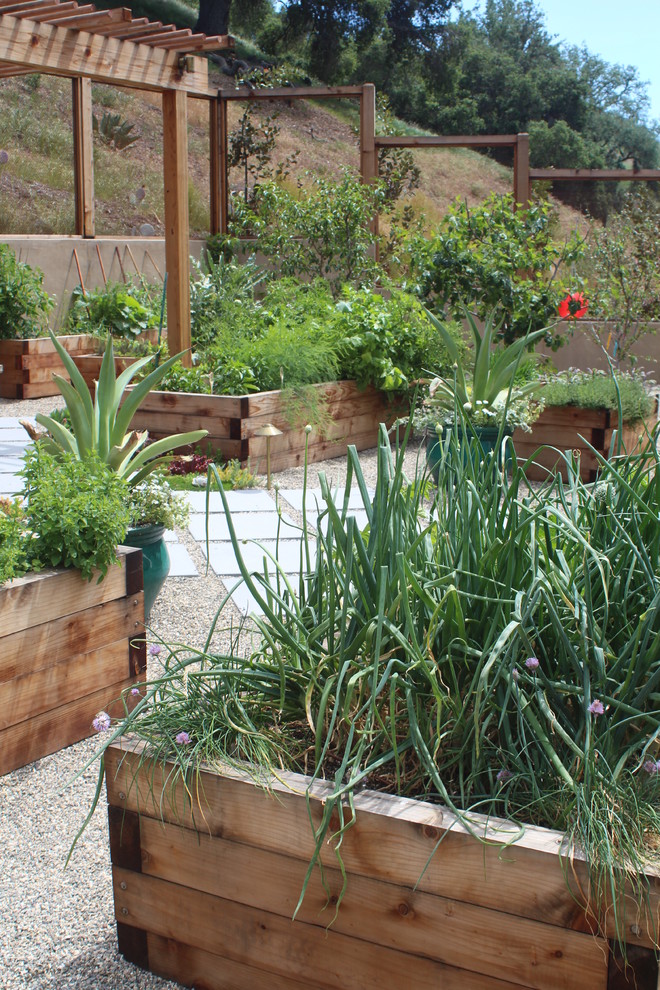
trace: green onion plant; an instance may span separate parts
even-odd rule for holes
[[[607,904],[614,913],[621,942],[625,931],[624,889],[633,889],[638,904],[646,897],[645,867],[656,863],[660,823],[660,470],[657,428],[647,451],[602,461],[597,483],[584,485],[572,454],[566,453],[567,482],[557,474],[534,490],[527,484],[524,466],[508,462],[505,446],[497,456],[483,457],[478,442],[459,451],[451,430],[444,433],[437,489],[422,464],[411,479],[404,472],[405,439],[392,445],[381,426],[375,494],[369,494],[356,449],[350,447],[344,495],[335,501],[328,479],[320,475],[324,506],[316,525],[301,532],[301,576],[293,583],[271,558],[262,571],[250,571],[244,563],[222,486],[218,483],[242,577],[264,614],[253,617],[251,638],[221,656],[210,651],[211,635],[222,615],[222,602],[202,652],[172,645],[164,675],[150,683],[145,699],[110,731],[105,744],[128,732],[148,742],[144,757],[172,761],[185,777],[204,765],[251,764],[259,777],[285,767],[331,782],[307,880],[316,865],[335,810],[342,834],[354,821],[353,795],[360,786],[445,803],[470,827],[474,812],[562,830],[567,834],[567,882],[571,883],[570,854],[586,857],[592,890],[580,892],[600,918]],[[348,505],[351,492],[358,490],[369,522],[361,529]],[[174,735],[184,727],[190,743],[178,746]]]

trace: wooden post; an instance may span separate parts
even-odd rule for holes
[[[211,180],[210,184],[211,194],[211,221],[210,228],[212,234],[220,233],[226,234],[228,230],[228,186],[227,163],[227,102],[222,93],[218,92],[217,99],[210,102],[210,162]]]
[[[365,83],[360,98],[360,170],[363,182],[371,182],[378,174],[378,160],[376,156],[376,88],[373,83]]]
[[[529,148],[529,133],[519,133],[514,148],[514,199],[516,207],[528,208],[530,200]]]
[[[191,366],[190,348],[191,344],[189,289],[189,232],[188,187],[187,97],[184,92],[171,90],[163,92],[163,138],[165,241],[166,269],[168,274],[167,298],[168,347],[171,355],[186,350],[182,358],[184,366]]]
[[[92,239],[95,235],[94,182],[93,148],[92,133],[92,107],[91,80],[87,78],[73,77],[72,82],[74,168],[75,224],[75,234]]]
[[[360,165],[362,182],[374,182],[378,174],[378,154],[375,142],[375,127],[376,111],[375,86],[369,82],[362,86],[360,101]],[[376,212],[371,223],[371,229],[374,234],[378,235],[379,217]],[[377,259],[377,245],[375,255]]]

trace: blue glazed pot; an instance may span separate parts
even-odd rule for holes
[[[496,450],[499,436],[501,444],[511,435],[511,431],[505,428],[501,437],[499,427],[474,427],[466,434],[462,426],[458,426],[456,430],[459,446],[465,449],[465,445],[480,445],[479,456],[480,460],[492,455]],[[427,463],[437,485],[439,478],[439,467],[442,457],[442,446],[448,433],[453,434],[455,427],[447,425],[440,439],[436,433],[428,434],[426,438],[426,453]],[[512,454],[509,446],[506,456],[508,466],[511,462]]]
[[[145,623],[149,618],[151,608],[169,573],[170,567],[170,560],[164,537],[165,527],[161,525],[145,525],[129,529],[124,541],[125,545],[142,549],[143,561],[144,595]]]

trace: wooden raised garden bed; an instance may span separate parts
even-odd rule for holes
[[[18,340],[0,340],[0,397],[14,399],[27,399],[60,395],[59,389],[52,379],[53,373],[69,378],[53,344],[49,337]],[[57,339],[71,355],[92,353],[97,345],[93,338],[88,334],[62,336]]]
[[[403,409],[388,400],[387,396],[371,387],[361,391],[353,380],[311,385],[313,400],[310,408],[304,398],[283,400],[281,391],[264,392],[246,396],[219,396],[153,391],[143,401],[131,424],[133,429],[147,430],[153,439],[201,428],[209,431],[203,442],[205,451],[208,446],[227,460],[238,459],[244,466],[249,459],[252,470],[265,470],[266,438],[254,436],[258,429],[270,422],[284,433],[271,439],[271,469],[277,471],[302,464],[304,459],[306,435],[304,426],[311,421],[313,429],[309,437],[309,462],[341,456],[352,443],[360,450],[376,446],[379,423],[392,424]]]
[[[512,436],[517,458],[520,463],[535,454],[535,463],[528,467],[526,473],[531,480],[542,480],[548,477],[548,473],[557,469],[561,459],[555,448],[561,451],[576,450],[580,452],[580,471],[583,481],[590,482],[595,479],[599,463],[596,457],[587,445],[586,440],[605,457],[609,456],[612,434],[618,423],[618,417],[615,412],[605,409],[593,410],[570,406],[547,406],[533,426],[530,434],[517,429]],[[622,439],[625,448],[630,454],[646,439],[644,424],[651,430],[656,423],[656,414],[635,423],[624,422]],[[535,453],[542,444],[548,447]],[[561,473],[566,477],[565,465]]]
[[[316,868],[296,920],[292,921],[314,845],[309,813],[317,827],[323,813],[324,783],[315,783],[309,811],[305,796],[308,778],[286,773],[273,782],[268,794],[245,775],[205,771],[191,791],[165,774],[172,770],[149,762],[137,772],[139,745],[126,741],[106,751],[111,853],[119,949],[127,959],[163,977],[206,990],[249,987],[253,990],[460,990],[612,990],[617,987],[656,988],[657,968],[646,918],[632,909],[625,919],[636,969],[623,978],[608,938],[593,934],[593,919],[581,905],[577,885],[588,890],[584,863],[577,860],[560,866],[561,834],[532,826],[512,845],[500,844],[512,827],[492,820],[488,846],[467,833],[446,808],[366,791],[355,796],[357,822],[345,832],[340,850],[347,873],[347,890],[336,912],[343,881],[331,840],[322,846],[326,891]],[[657,922],[660,887],[654,878],[648,909]],[[612,918],[607,918],[607,936],[613,934]]]
[[[72,357],[85,382],[93,395],[95,390],[95,384],[99,378],[103,355],[95,353],[88,354],[73,354]],[[114,360],[116,376],[124,371],[127,367],[136,362],[140,358],[132,356],[115,356]]]
[[[25,575],[0,587],[0,775],[9,772],[93,734],[92,720],[101,709],[119,716],[124,708],[118,701],[122,692],[144,679],[146,668],[144,633],[144,604],[141,550],[121,546],[118,563],[112,566],[101,583],[85,581],[75,569],[60,569]]]

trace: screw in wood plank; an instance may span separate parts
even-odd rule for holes
[[[120,889],[125,890],[127,889],[127,885],[126,882],[122,881],[120,884]]]
[[[121,914],[124,915],[128,915],[129,913],[128,908],[124,907],[122,907],[121,910]]]
[[[126,795],[123,791],[119,791],[118,794],[119,799],[123,801],[124,800],[126,799]]]

